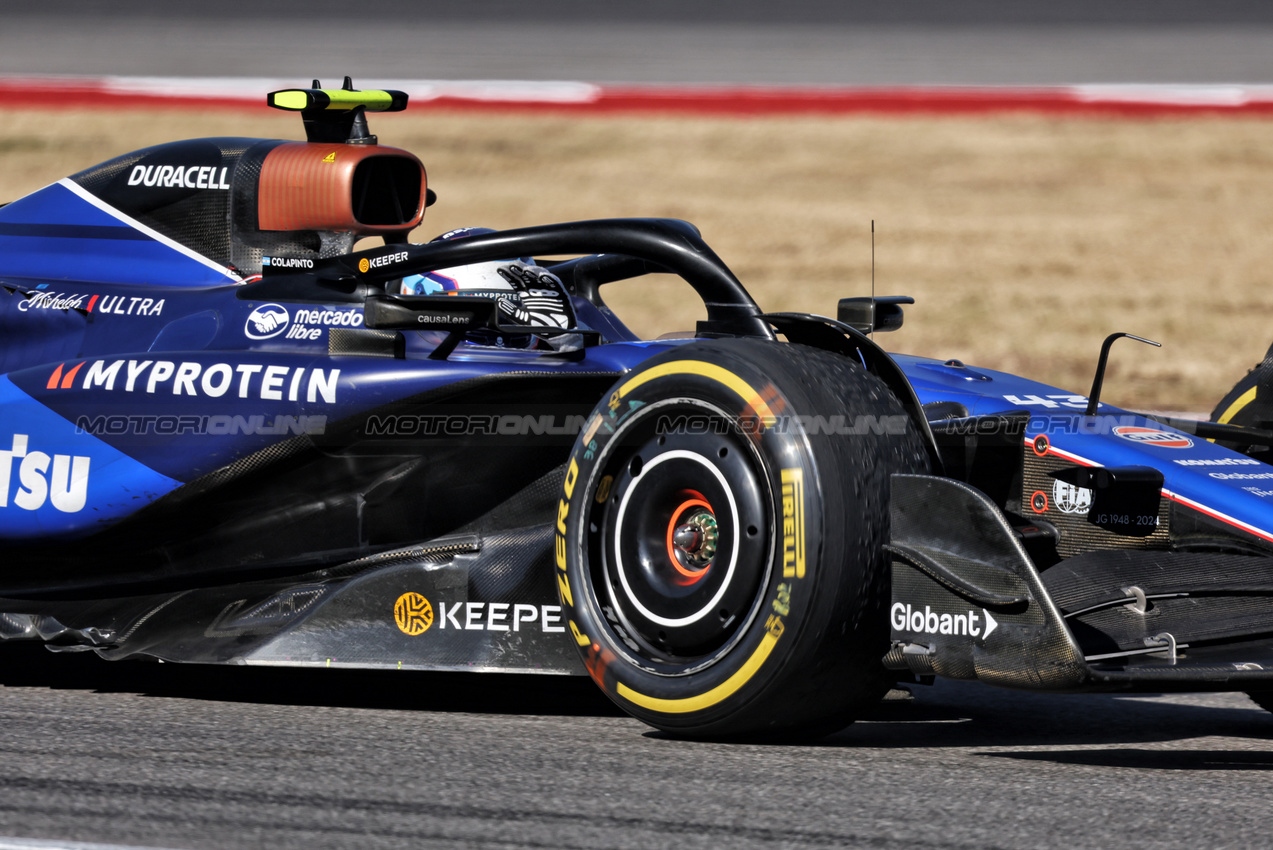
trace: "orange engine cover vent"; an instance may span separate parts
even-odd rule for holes
[[[413,154],[390,146],[309,143],[285,143],[269,151],[262,164],[258,194],[258,224],[261,231],[294,231],[305,230],[360,233],[366,235],[409,230],[417,226],[424,215],[427,181],[424,165]]]

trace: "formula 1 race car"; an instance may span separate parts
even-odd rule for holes
[[[405,108],[401,92],[321,89],[273,92],[270,104],[302,113],[307,142],[219,137],[158,145],[98,164],[0,208],[0,638],[44,641],[53,650],[198,663],[588,674],[625,711],[672,734],[713,737],[811,735],[841,727],[896,682],[948,677],[1047,691],[1273,689],[1273,470],[1258,453],[1273,443],[1266,429],[1149,418],[1098,401],[1108,341],[1087,397],[964,363],[887,354],[869,334],[899,326],[906,298],[847,298],[834,318],[762,311],[689,223],[622,218],[540,226],[416,244],[406,241],[433,197],[419,160],[370,136],[365,113]],[[652,273],[679,274],[707,306],[693,338],[639,340],[604,303],[603,285]],[[568,321],[540,322],[512,301],[523,294],[568,304]],[[460,270],[487,263],[502,271],[486,289],[451,288]],[[384,245],[355,251],[355,239],[381,235]]]

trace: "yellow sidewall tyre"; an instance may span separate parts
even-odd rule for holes
[[[1265,360],[1254,368],[1232,388],[1216,406],[1211,415],[1211,421],[1251,428],[1269,428],[1273,420],[1273,359],[1266,355]],[[1262,447],[1244,447],[1217,439],[1217,444],[1240,451],[1245,450],[1253,454],[1268,455]]]
[[[888,563],[882,549],[888,534],[889,475],[927,470],[926,456],[913,425],[884,385],[844,356],[800,346],[750,340],[711,340],[688,344],[654,357],[623,378],[594,412],[573,449],[559,503],[556,547],[558,587],[574,639],[593,679],[619,706],[647,723],[676,735],[719,738],[761,738],[826,733],[851,721],[855,711],[879,698],[887,682],[879,662],[887,648]]]

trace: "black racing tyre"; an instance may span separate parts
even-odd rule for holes
[[[1273,347],[1264,359],[1233,387],[1217,405],[1211,415],[1211,421],[1223,424],[1229,424],[1245,427],[1266,429],[1273,426]],[[1218,444],[1238,450],[1246,449],[1252,454],[1268,455],[1268,449],[1262,446],[1246,447],[1223,441],[1217,440]]]
[[[559,592],[585,665],[596,683],[624,710],[661,730],[683,736],[722,738],[790,737],[826,733],[849,723],[857,710],[878,700],[889,685],[880,661],[887,650],[888,562],[881,547],[887,540],[890,473],[927,471],[928,459],[914,425],[887,388],[847,357],[797,345],[739,339],[698,341],[656,356],[626,375],[591,416],[572,453],[558,509],[556,548]]]

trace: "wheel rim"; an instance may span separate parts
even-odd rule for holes
[[[754,444],[725,412],[699,401],[679,400],[647,405],[614,435],[599,461],[594,481],[600,483],[603,501],[591,500],[586,544],[594,595],[620,643],[644,668],[667,675],[685,674],[715,663],[742,635],[757,613],[771,564],[772,509],[764,466]],[[661,434],[660,423],[688,411],[697,427],[687,431]]]

